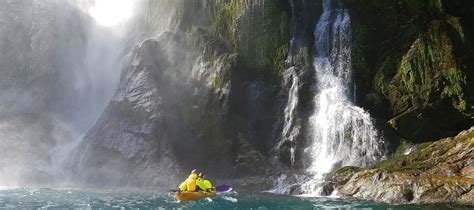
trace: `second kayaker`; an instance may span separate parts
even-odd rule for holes
[[[210,192],[214,192],[215,190],[215,188],[210,181],[206,179],[206,177],[204,173],[200,173],[196,181],[196,185],[198,186],[201,191]]]

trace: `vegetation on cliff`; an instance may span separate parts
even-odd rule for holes
[[[241,69],[247,78],[256,78],[262,80],[268,80],[280,78],[284,68],[284,62],[288,52],[289,28],[289,20],[288,13],[282,1],[261,1],[255,2],[251,1],[231,0],[214,0],[214,6],[211,18],[211,30],[213,34],[232,48],[239,53],[239,69]]]
[[[348,0],[354,19],[353,47],[353,57],[356,80],[361,105],[370,109],[380,121],[385,121],[400,137],[414,141],[426,141],[453,135],[471,125],[474,119],[474,95],[473,74],[468,70],[474,68],[470,59],[474,58],[474,54],[472,50],[473,37],[470,28],[472,24],[472,14],[468,8],[474,8],[474,4],[463,1],[392,1],[370,0],[362,4]]]

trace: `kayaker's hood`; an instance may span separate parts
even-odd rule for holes
[[[189,177],[189,179],[197,179],[198,176],[196,175],[198,174],[192,173]]]

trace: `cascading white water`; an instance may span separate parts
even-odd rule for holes
[[[314,177],[302,187],[304,192],[310,194],[319,194],[319,184],[324,174],[336,168],[344,166],[367,166],[383,157],[383,144],[375,129],[369,114],[352,103],[349,98],[350,87],[347,87],[352,83],[351,50],[351,20],[347,9],[339,8],[333,8],[331,0],[323,0],[323,7],[324,11],[314,31],[315,41],[314,67],[318,91],[314,99],[315,110],[309,119],[309,135],[311,139],[310,145],[305,151],[309,154],[311,163],[307,169]]]
[[[296,31],[292,31],[293,35],[290,41],[289,52],[286,60],[286,64],[291,66],[284,71],[283,82],[283,90],[286,97],[286,104],[284,110],[283,117],[281,122],[283,126],[279,137],[279,141],[276,146],[276,150],[281,150],[284,144],[289,144],[290,160],[291,167],[295,165],[295,160],[296,146],[295,141],[296,137],[300,134],[301,126],[296,123],[297,113],[297,109],[299,102],[299,97],[298,97],[301,85],[300,78],[297,67],[293,66],[292,63],[295,55],[294,54],[297,48],[295,44],[296,35]],[[290,0],[290,6],[293,14],[296,14],[295,0]],[[297,17],[293,16],[292,18],[295,19]],[[296,23],[296,20],[292,21]]]
[[[296,137],[300,131],[300,126],[296,124],[295,120],[296,110],[299,101],[298,96],[299,89],[300,83],[298,74],[296,72],[295,67],[290,67],[285,71],[284,80],[284,84],[290,85],[289,89],[287,101],[284,111],[283,128],[281,134],[281,139],[277,145],[277,148],[281,148],[284,143],[290,143],[290,157],[291,165],[294,166],[295,162],[295,150],[296,150],[294,141]]]

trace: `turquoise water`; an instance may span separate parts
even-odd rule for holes
[[[458,206],[443,205],[433,206],[421,206],[409,205],[395,206],[364,201],[335,199],[336,198],[306,198],[260,193],[246,194],[235,192],[218,195],[212,198],[201,199],[197,201],[179,202],[175,200],[173,193],[149,190],[89,190],[67,189],[58,190],[50,189],[23,189],[18,189],[0,190],[0,209],[24,208],[29,209],[47,208],[48,209],[256,209],[260,210],[269,209],[430,209],[463,208]]]

